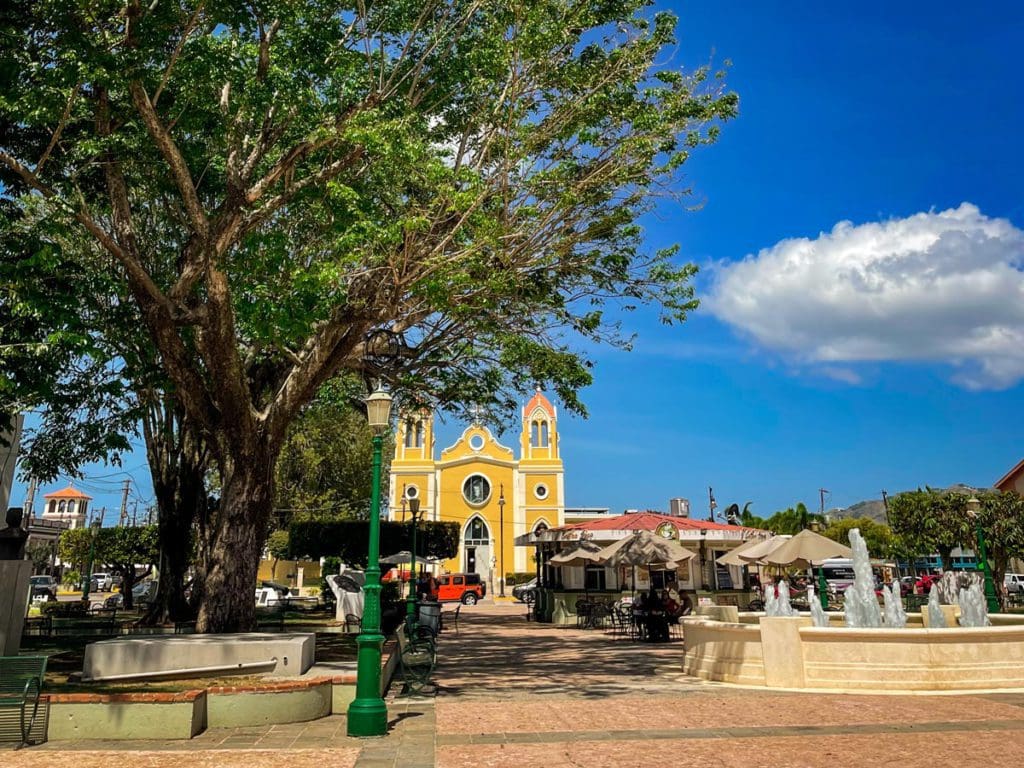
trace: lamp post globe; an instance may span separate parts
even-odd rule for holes
[[[984,592],[989,613],[997,613],[1000,609],[999,601],[996,592],[992,572],[988,561],[986,544],[979,514],[982,506],[981,502],[975,495],[966,501],[967,513],[974,523],[978,549],[977,553],[978,561],[978,570],[982,571],[984,582]]]
[[[379,388],[365,400],[369,424],[373,430],[373,467],[371,501],[369,515],[368,557],[364,590],[364,608],[360,633],[357,639],[357,673],[356,696],[349,706],[347,713],[347,731],[349,736],[382,736],[387,730],[387,709],[381,695],[381,654],[384,637],[381,631],[380,570],[379,557],[381,472],[383,435],[390,423],[391,394]]]

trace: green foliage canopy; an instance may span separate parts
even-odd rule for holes
[[[844,518],[831,521],[824,530],[824,535],[847,546],[850,546],[849,533],[851,529],[858,528],[872,557],[885,558],[890,556],[893,542],[893,536],[889,526],[875,521],[867,517],[859,518]]]
[[[107,566],[122,577],[122,589],[126,608],[132,608],[132,587],[137,581],[136,566],[143,565],[148,573],[159,559],[159,547],[157,525],[131,527],[123,526],[98,529],[95,533],[88,527],[68,530],[61,533],[58,545],[59,556],[66,562],[87,564],[92,546],[94,569],[100,564]]]

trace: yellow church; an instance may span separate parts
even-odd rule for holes
[[[402,520],[410,499],[419,499],[421,519],[459,523],[460,531],[458,556],[442,564],[442,571],[478,573],[492,591],[498,593],[507,574],[534,570],[530,549],[513,546],[517,535],[564,525],[564,479],[557,426],[557,410],[539,389],[522,410],[519,459],[512,449],[499,443],[484,425],[472,423],[451,446],[443,449],[436,460],[433,415],[429,412],[405,413],[399,421],[390,473],[390,519]]]

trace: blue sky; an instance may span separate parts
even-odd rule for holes
[[[1024,108],[1019,77],[1024,5],[1016,3],[676,3],[681,41],[671,63],[692,66],[731,59],[728,84],[741,95],[741,116],[725,127],[718,145],[699,151],[684,169],[703,206],[694,212],[667,205],[645,222],[651,248],[679,242],[683,257],[702,265],[696,288],[704,303],[687,324],[666,329],[647,311],[629,318],[639,337],[633,353],[599,350],[595,384],[584,394],[591,418],[561,420],[569,505],[665,509],[670,496],[690,497],[696,514],[706,513],[707,487],[713,485],[719,505],[749,502],[763,516],[801,500],[816,507],[819,487],[832,491],[827,506],[842,506],[921,485],[990,484],[1024,456],[1019,430],[1024,394],[1024,280],[1022,273],[1024,214]],[[118,505],[117,475],[87,482],[100,504]],[[143,460],[129,457],[125,465],[139,481],[139,499],[149,497]],[[451,441],[456,425],[442,426],[439,442]]]

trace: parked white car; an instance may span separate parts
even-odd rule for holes
[[[1024,592],[1024,574],[1012,573],[1006,573],[1004,576],[1004,585],[1008,593],[1017,593]]]
[[[97,591],[103,592],[107,592],[111,590],[113,586],[113,578],[111,574],[102,572],[98,573],[93,573],[91,579]]]

